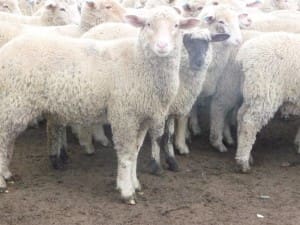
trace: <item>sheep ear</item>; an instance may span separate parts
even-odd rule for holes
[[[219,42],[227,40],[230,36],[229,34],[223,33],[219,33],[217,34],[211,34],[211,38],[210,42]]]
[[[174,8],[176,12],[177,10],[177,13],[181,15],[182,13],[181,9],[177,7],[174,6],[173,8]]]
[[[132,25],[132,26],[140,28],[140,27],[144,27],[146,23],[146,19],[138,16],[136,15],[125,15],[125,22],[126,22]]]
[[[191,8],[189,4],[187,3],[185,3],[182,7],[183,10],[187,12],[190,12],[191,10]]]
[[[56,8],[57,8],[57,6],[56,2],[52,1],[47,1],[45,5],[46,9],[53,10]]]
[[[96,5],[95,0],[86,0],[86,3],[88,7],[92,8],[96,8]]]
[[[181,19],[180,22],[180,29],[190,29],[195,27],[199,24],[200,20],[196,18],[188,18],[186,19]]]
[[[262,6],[263,3],[262,0],[249,0],[247,1],[246,2],[246,6],[248,7],[257,8],[261,6]]]
[[[246,13],[242,13],[238,15],[240,25],[247,27],[251,26],[252,22],[252,20],[250,19],[248,14]]]

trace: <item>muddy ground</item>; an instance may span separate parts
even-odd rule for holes
[[[29,129],[20,136],[16,143],[14,158],[11,165],[11,169],[18,179],[16,183],[9,185],[9,193],[0,195],[0,225],[7,225],[103,225],[133,225],[137,224],[170,225],[198,224],[209,225],[251,225],[265,224],[272,225],[300,225],[300,156],[295,154],[293,140],[299,120],[292,120],[286,121],[276,120],[260,133],[254,148],[255,165],[251,174],[240,174],[235,171],[234,148],[231,148],[229,153],[219,153],[211,148],[205,135],[199,138],[194,139],[191,148],[191,153],[189,157],[177,156],[181,169],[178,173],[166,171],[161,177],[153,176],[148,173],[149,153],[149,146],[146,142],[140,156],[138,168],[140,180],[144,188],[144,196],[138,198],[138,204],[134,206],[123,205],[119,199],[119,194],[114,190],[116,173],[116,154],[112,149],[100,147],[96,154],[91,157],[86,156],[80,148],[75,138],[71,136],[71,142],[69,146],[69,153],[71,161],[65,171],[55,171],[50,167],[47,155],[46,144],[45,125],[38,129]],[[261,195],[269,196],[269,199],[260,199]],[[265,218],[258,218],[259,213]]]

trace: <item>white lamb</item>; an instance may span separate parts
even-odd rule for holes
[[[175,147],[179,150],[181,154],[187,154],[189,150],[185,142],[185,134],[186,116],[190,110],[195,98],[202,91],[202,83],[206,75],[205,76],[206,67],[202,65],[201,70],[196,73],[189,69],[186,64],[187,60],[187,54],[184,54],[182,59],[180,76],[181,84],[179,93],[170,107],[169,115],[177,117],[175,137]],[[217,6],[215,15],[206,15],[206,22],[199,27],[207,26],[211,33],[218,33],[226,31],[231,37],[226,42],[218,44],[219,43],[212,43],[213,49],[213,62],[209,67],[220,65],[221,60],[226,60],[228,52],[232,45],[236,44],[241,41],[241,35],[239,27],[239,21],[237,13],[223,6]],[[104,24],[98,26],[86,33],[83,37],[104,39],[105,40],[113,38],[118,38],[129,35],[136,35],[136,30],[132,29],[127,30],[127,26],[120,24],[114,24]],[[174,152],[171,143],[164,143],[165,149],[167,156],[167,162],[171,170],[177,170],[178,166],[174,157]],[[161,173],[159,149],[154,148],[152,152],[152,173]],[[218,76],[211,71],[208,72],[208,76]],[[191,76],[190,73],[200,75],[198,76]],[[83,129],[81,132],[85,133],[89,131]],[[203,53],[203,50],[199,50],[198,54]],[[218,22],[220,21],[224,21],[223,25]],[[220,62],[215,59],[219,58]],[[211,60],[207,59],[207,63]],[[199,46],[203,46],[200,43]],[[205,85],[203,88],[206,89]]]
[[[35,25],[47,26],[56,25],[63,25],[72,23],[79,24],[80,19],[80,15],[76,4],[70,5],[62,1],[56,0],[48,0],[43,7],[43,11],[41,15],[37,16],[28,16],[16,15],[8,13],[3,13],[5,12],[0,13],[0,20],[3,21],[14,23],[28,24]]]
[[[142,28],[138,38],[102,42],[89,39],[74,39],[61,36],[37,35],[25,35],[10,42],[0,49],[0,73],[1,99],[0,122],[1,126],[0,139],[0,188],[6,188],[6,181],[11,175],[8,166],[12,153],[14,140],[26,127],[28,122],[42,113],[48,113],[56,117],[58,124],[76,123],[81,124],[93,124],[101,121],[103,117],[107,118],[112,128],[114,142],[118,157],[118,166],[117,187],[120,191],[123,199],[130,204],[135,204],[135,189],[140,191],[141,187],[136,175],[136,166],[138,154],[141,144],[148,129],[157,131],[151,134],[160,137],[159,126],[163,130],[163,125],[169,106],[177,93],[179,85],[179,67],[182,42],[182,33],[180,29],[190,28],[195,26],[196,19],[182,19],[174,9],[167,7],[160,7],[153,10],[146,18],[132,15],[126,17],[131,24]]]
[[[126,13],[126,9],[119,4],[116,0],[89,0],[82,4],[81,13],[80,25],[71,24],[73,25],[58,26],[54,26],[50,28],[44,28],[45,31],[54,32],[61,35],[65,35],[75,37],[79,37],[89,30],[95,26],[99,24],[110,22],[124,22],[124,16]],[[133,26],[127,25],[131,27]]]
[[[19,7],[18,0],[0,0],[0,12],[3,12],[15,14],[21,14],[21,11]]]
[[[300,43],[300,35],[288,33],[268,33],[247,41],[241,48],[237,55],[237,59],[241,66],[244,74],[242,92],[244,100],[242,105],[238,113],[238,146],[236,156],[237,163],[240,165],[243,172],[247,172],[250,170],[251,154],[251,150],[256,138],[256,134],[260,131],[262,127],[266,125],[276,112],[284,103],[288,103],[299,109],[300,105],[300,65],[299,61]],[[299,131],[295,142],[299,139]]]
[[[203,25],[209,29],[211,33],[225,33],[230,35],[230,38],[224,42],[218,43],[212,43],[212,52],[213,54],[212,61],[207,71],[206,78],[202,87],[200,91],[200,97],[204,98],[213,94],[216,88],[217,82],[222,74],[223,70],[227,64],[228,59],[230,55],[231,50],[234,46],[239,44],[242,40],[241,32],[239,26],[239,17],[243,15],[238,14],[234,11],[221,5],[215,7],[215,10],[213,14],[200,14],[205,21]],[[177,128],[175,132],[175,139],[174,143],[175,147],[179,152],[181,154],[189,154],[189,149],[185,142],[185,134],[187,123],[188,118],[184,117],[179,121],[177,123]]]
[[[240,67],[236,61],[236,55],[240,47],[241,46],[237,46],[233,48],[229,59],[227,64],[223,71],[223,73],[217,84],[216,92],[214,94],[211,101],[210,114],[210,144],[221,152],[227,152],[227,147],[223,143],[224,140],[228,145],[234,145],[234,140],[231,133],[230,126],[231,124],[235,125],[236,117],[236,113],[242,102],[241,85],[241,78],[243,74]],[[265,33],[261,32],[248,30],[243,30],[242,33],[243,38],[243,42],[256,37]]]
[[[233,10],[229,9],[228,5],[218,5],[214,6],[214,10],[208,10],[208,12],[205,8],[201,14],[205,16],[209,22],[210,25],[220,32],[230,33],[228,34],[234,33],[235,39],[235,44],[238,45],[242,42],[242,37],[241,32],[239,27],[240,21],[245,15],[243,14],[245,13],[239,14]],[[219,79],[222,75],[224,69],[227,65],[227,62],[230,56],[233,46],[224,45],[223,43],[215,43],[214,48],[215,55],[213,58],[213,62],[209,68],[207,78],[203,86],[203,89],[199,97],[199,102],[202,102],[204,98],[211,97],[215,93],[217,84]],[[197,113],[198,103],[196,103],[193,108],[191,112],[190,121],[190,126],[193,134],[196,135],[200,134],[201,131],[199,126]],[[187,154],[190,151],[185,150],[181,151],[179,152]],[[225,13],[230,10],[232,14]],[[222,8],[224,12],[222,10],[218,10],[218,8]],[[182,149],[188,149],[186,146]]]

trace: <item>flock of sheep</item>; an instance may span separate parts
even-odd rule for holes
[[[78,138],[81,145],[88,154],[94,154],[93,138],[106,146],[112,144],[105,134],[103,126],[109,124],[112,130],[114,148],[117,152],[118,162],[117,185],[123,200],[129,204],[136,204],[136,193],[141,193],[141,185],[137,177],[137,158],[146,134],[150,137],[152,156],[152,173],[161,173],[160,148],[166,153],[166,160],[170,170],[178,170],[178,164],[175,158],[174,147],[181,154],[189,154],[189,149],[186,142],[190,135],[199,135],[198,109],[206,99],[210,97],[210,143],[221,152],[227,152],[226,146],[236,143],[231,132],[232,126],[237,129],[237,145],[236,160],[243,172],[249,172],[252,161],[251,152],[257,134],[279,109],[285,115],[300,115],[300,34],[300,1],[292,0],[142,0],[87,0],[83,1],[69,0],[0,0],[0,106],[0,190],[6,191],[6,181],[12,178],[9,166],[13,153],[15,138],[29,126],[42,118],[47,120],[47,136],[51,162],[54,168],[61,168],[67,159],[66,126],[70,126]],[[300,128],[294,140],[300,154]]]

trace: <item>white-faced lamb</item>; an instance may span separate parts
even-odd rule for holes
[[[174,9],[167,7],[160,7],[152,10],[146,18],[135,15],[127,15],[126,19],[132,24],[141,28],[138,38],[99,42],[89,39],[74,39],[61,36],[39,35],[25,35],[15,39],[3,46],[0,51],[0,99],[1,103],[0,118],[1,129],[0,136],[0,188],[6,188],[6,179],[10,178],[9,163],[12,155],[14,139],[26,128],[29,121],[44,113],[53,115],[59,124],[77,123],[82,124],[93,124],[101,121],[104,116],[112,126],[113,139],[118,158],[118,164],[117,187],[120,191],[123,199],[130,204],[135,204],[135,191],[142,189],[136,175],[136,166],[138,154],[147,130],[152,129],[157,132],[152,134],[158,138],[162,134],[164,121],[171,103],[177,94],[179,86],[179,76],[180,56],[182,44],[182,29],[194,27],[199,20],[193,19],[182,19]]]

